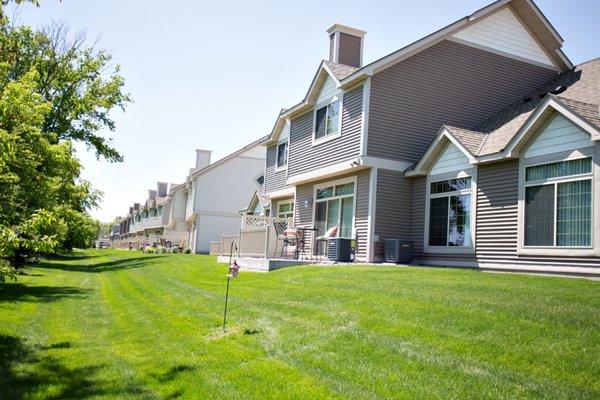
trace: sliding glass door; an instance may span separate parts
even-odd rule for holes
[[[319,234],[322,235],[329,229],[333,227],[338,227],[338,232],[336,236],[352,238],[353,234],[354,202],[354,183],[346,183],[348,184],[335,185],[319,188],[317,189],[315,203],[315,227],[319,229]]]

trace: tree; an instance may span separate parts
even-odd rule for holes
[[[81,165],[75,154],[72,143],[76,140],[86,143],[98,156],[110,161],[122,161],[122,156],[97,132],[104,128],[115,129],[109,114],[113,108],[123,108],[130,99],[123,91],[123,79],[118,73],[118,66],[109,69],[110,56],[104,52],[95,50],[94,46],[86,46],[83,37],[71,39],[66,28],[60,25],[38,31],[26,26],[11,26],[1,8],[9,1],[0,0],[0,281],[14,277],[14,267],[41,254],[51,254],[91,245],[98,232],[99,224],[89,216],[88,211],[97,205],[101,198],[101,193],[93,189],[89,182],[80,179]]]
[[[110,115],[110,111],[115,108],[124,109],[131,100],[131,96],[123,91],[124,80],[119,74],[120,66],[111,64],[111,56],[104,51],[96,49],[96,43],[88,46],[84,35],[72,36],[65,25],[55,24],[48,28],[36,31],[26,26],[13,26],[4,22],[0,27],[2,31],[0,37],[0,62],[6,63],[8,77],[12,80],[16,80],[33,70],[37,72],[35,89],[50,106],[49,112],[45,114],[42,132],[50,135],[50,139],[55,143],[65,140],[81,141],[96,152],[97,156],[112,162],[123,160],[119,152],[110,145],[110,141],[97,133],[105,127],[114,132],[115,124]]]
[[[116,217],[110,222],[101,222],[99,223],[99,227],[98,236],[107,236],[111,234],[113,227],[119,225],[121,221],[121,217]]]

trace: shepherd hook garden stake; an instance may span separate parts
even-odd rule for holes
[[[223,324],[223,332],[227,331],[226,330],[226,319],[227,315],[228,297],[230,283],[230,279],[238,276],[239,270],[239,266],[235,260],[231,263],[232,256],[233,252],[233,247],[237,252],[237,247],[235,243],[236,242],[232,242],[230,249],[230,253],[229,272],[227,276],[227,281],[225,301],[224,311]]]

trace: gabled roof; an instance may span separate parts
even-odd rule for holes
[[[439,42],[450,37],[457,32],[479,21],[509,4],[512,9],[527,26],[529,30],[546,50],[553,61],[564,71],[573,67],[572,63],[561,50],[562,38],[532,0],[499,0],[489,5],[484,7],[465,17],[460,19],[449,25],[363,67],[342,80],[341,85],[345,86],[354,80],[366,76],[370,76],[403,60],[414,55]]]
[[[328,77],[332,78],[338,87],[340,86],[340,81],[355,72],[358,68],[328,61],[323,59],[319,65],[307,92],[303,100],[289,109],[282,109],[279,114],[272,130],[269,136],[269,144],[277,140],[285,123],[285,119],[314,105],[317,99],[321,89]]]
[[[171,183],[170,186],[169,191],[169,195],[171,195],[174,191],[185,188],[185,183],[186,185],[185,181],[184,183],[177,184]]]
[[[334,78],[338,80],[342,80],[358,70],[358,68],[325,60],[323,60],[324,65],[326,66],[328,70],[332,73]]]
[[[409,175],[418,174],[439,145],[438,141],[443,135],[460,142],[459,148],[468,156],[474,157],[477,163],[511,157],[516,157],[520,148],[526,140],[547,118],[557,112],[563,115],[589,133],[592,140],[600,140],[600,58],[578,65],[573,69],[560,75],[545,85],[531,93],[528,97],[499,112],[472,129],[448,126],[443,126],[428,150]]]
[[[452,126],[444,125],[449,134],[450,134],[468,150],[471,156],[475,156],[482,144],[486,136],[484,133],[465,129]]]
[[[481,147],[475,154],[479,156],[489,155],[503,151],[535,111],[552,100],[555,105],[559,104],[571,110],[595,126],[600,126],[600,115],[598,110],[600,102],[600,59],[595,59],[579,65],[572,70],[561,74],[547,84],[531,93],[526,99],[520,101],[492,116],[472,129],[486,135],[484,142]],[[560,93],[556,95],[552,94],[553,90]]]
[[[303,100],[292,107],[281,112],[269,137],[269,144],[277,140],[285,119],[303,111],[311,106],[317,92],[326,78],[326,73],[332,77],[338,87],[347,88],[403,60],[412,56],[445,39],[449,38],[454,34],[463,29],[478,22],[505,7],[510,6],[513,11],[527,27],[530,32],[544,48],[552,60],[563,71],[570,70],[574,66],[561,50],[563,39],[554,28],[532,0],[499,0],[474,12],[435,32],[360,68],[353,67],[322,60],[307,93]]]
[[[471,131],[459,128],[443,125],[430,146],[419,162],[414,165],[406,171],[406,176],[426,175],[431,165],[444,150],[449,142],[455,145],[469,160],[471,164],[476,164],[476,157],[472,150],[477,148],[483,140],[483,135],[479,132]],[[462,140],[457,139],[460,137]]]
[[[240,213],[244,213],[252,211],[256,206],[258,204],[260,204],[263,208],[269,206],[270,204],[270,199],[266,197],[262,191],[260,190],[256,190],[253,194],[246,208],[241,210],[240,209]]]
[[[238,156],[247,151],[257,146],[262,145],[268,140],[269,136],[268,135],[262,137],[232,153],[214,162],[203,168],[196,170],[188,176],[187,181],[188,182],[192,181],[194,178],[211,170]]]
[[[579,65],[573,69],[561,74],[545,85],[531,93],[527,98],[518,102],[494,115],[472,129],[487,133],[488,137],[477,155],[486,155],[496,153],[505,149],[508,144],[534,111],[545,99],[548,94],[557,93],[556,99],[568,106],[573,107],[575,111],[590,119],[592,123],[599,118],[594,112],[594,107],[600,103],[600,59],[595,59]]]

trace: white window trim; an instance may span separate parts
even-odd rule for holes
[[[342,135],[343,101],[343,92],[340,92],[329,99],[322,102],[316,105],[313,110],[313,124],[312,141],[311,146],[316,146],[330,141],[340,137]],[[316,136],[317,127],[316,125],[317,111],[322,108],[329,105],[339,100],[338,121],[338,128],[337,133],[328,135],[322,137],[317,139]]]
[[[558,153],[554,155],[542,156],[543,161],[539,161],[540,157],[526,159],[523,155],[520,157],[518,187],[518,216],[517,255],[573,256],[600,256],[600,236],[596,233],[600,231],[600,223],[596,218],[600,213],[600,197],[594,194],[600,190],[600,168],[597,163],[600,156],[600,145],[596,144],[594,148],[583,149],[565,153]],[[592,222],[591,233],[591,246],[525,246],[525,187],[549,184],[555,185],[566,182],[585,180],[592,179],[591,218]],[[589,173],[529,182],[525,182],[525,171],[527,167],[565,161],[580,159],[589,157],[592,159],[592,172]],[[554,215],[554,244],[557,230],[556,215]],[[557,191],[555,186],[555,206],[556,210],[556,201]]]
[[[317,202],[324,202],[328,201],[332,199],[339,199],[353,197],[353,203],[352,207],[353,211],[352,226],[352,231],[350,239],[356,239],[356,205],[357,203],[356,198],[358,189],[357,184],[357,175],[349,177],[320,183],[314,185],[313,189],[312,220],[312,225],[315,226],[316,224],[316,206]],[[324,188],[332,186],[334,187],[337,185],[347,184],[348,183],[354,183],[354,190],[353,194],[349,195],[335,196],[325,199],[317,200],[317,194],[318,190]],[[322,235],[326,232],[318,232],[318,235]]]
[[[288,137],[283,140],[280,140],[276,146],[276,153],[275,172],[277,172],[286,171],[288,166],[289,160],[289,150],[290,144],[289,137]],[[279,146],[285,143],[287,142],[286,155],[286,163],[281,166],[277,165],[279,164]]]
[[[428,175],[426,180],[425,211],[425,220],[423,244],[423,249],[424,253],[437,253],[460,254],[474,254],[476,242],[476,219],[477,185],[477,167],[466,170],[436,175]],[[471,194],[470,224],[471,232],[471,246],[429,246],[429,240],[430,203],[430,198],[443,197],[447,197],[453,194]],[[459,191],[431,195],[431,183],[434,182],[465,177],[471,177],[471,189],[467,189]]]
[[[294,200],[293,198],[289,199],[277,201],[277,205],[276,216],[278,218],[294,218],[295,213]],[[286,204],[291,204],[292,208],[292,216],[290,217],[280,217],[280,213],[279,209],[281,205],[285,205]]]

